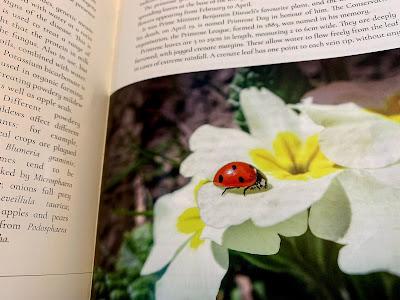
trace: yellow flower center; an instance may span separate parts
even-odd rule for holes
[[[202,232],[205,226],[205,224],[200,217],[200,210],[196,207],[191,207],[193,208],[186,209],[178,218],[176,226],[179,232],[185,234],[192,234],[192,236],[189,243],[191,248],[196,249],[205,241],[200,239]]]
[[[192,208],[187,209],[179,216],[177,220],[177,224],[176,224],[178,232],[185,234],[192,234],[192,236],[189,243],[191,248],[196,249],[205,242],[200,238],[203,230],[206,225],[202,220],[200,216],[200,212],[198,207],[192,207]],[[197,200],[198,196],[198,193],[202,186],[210,182],[210,179],[199,180],[199,183],[195,186],[194,191],[194,198],[196,206],[198,202]]]
[[[314,135],[307,138],[303,143],[295,133],[287,132],[283,132],[278,134],[273,143],[273,152],[263,149],[254,149],[250,151],[250,156],[258,169],[265,173],[273,176],[279,179],[294,180],[308,180],[314,178],[320,178],[329,174],[339,171],[340,167],[326,158],[320,150],[318,140],[318,135]]]
[[[400,113],[399,115],[395,115],[389,116],[389,120],[390,119],[395,122],[398,123],[400,123]]]
[[[198,205],[198,193],[201,188],[201,187],[210,182],[212,181],[208,179],[202,179],[204,180],[200,180],[198,184],[195,186],[194,191],[194,197],[196,205]]]

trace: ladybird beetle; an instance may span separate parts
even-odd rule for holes
[[[213,180],[214,185],[220,187],[225,188],[222,195],[228,190],[238,188],[244,188],[243,194],[245,195],[247,190],[256,188],[261,189],[268,189],[268,182],[266,177],[263,173],[253,166],[247,163],[243,162],[231,162],[221,167],[216,173]]]

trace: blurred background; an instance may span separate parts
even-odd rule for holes
[[[154,283],[158,276],[140,277],[139,272],[152,243],[151,223],[153,214],[152,207],[158,197],[171,192],[186,184],[188,180],[179,175],[179,165],[188,154],[188,140],[195,129],[204,124],[210,124],[222,127],[240,127],[246,131],[246,123],[238,105],[238,96],[241,89],[252,86],[269,88],[287,102],[292,103],[298,102],[304,95],[314,89],[319,89],[319,97],[323,100],[325,93],[324,87],[336,82],[350,82],[355,84],[350,87],[348,93],[357,91],[366,97],[374,93],[362,87],[374,88],[370,81],[383,81],[394,94],[400,95],[400,50],[395,50],[350,57],[269,66],[201,72],[171,76],[145,81],[122,89],[112,96],[109,121],[96,253],[96,269],[93,294],[93,299],[154,299]],[[218,299],[400,299],[400,287],[398,279],[387,274],[374,274],[367,276],[347,276],[337,269],[336,258],[339,245],[323,241],[321,245],[326,248],[327,264],[333,264],[322,273],[314,257],[312,248],[300,253],[297,263],[302,264],[313,274],[312,279],[301,279],[287,268],[272,270],[262,266],[256,266],[245,258],[234,253],[230,254],[230,269],[222,284]],[[312,237],[308,234],[296,242],[305,248]],[[371,96],[370,102],[374,105],[375,97],[382,97],[382,92]],[[335,102],[336,96],[327,95],[326,102]],[[316,292],[321,285],[328,288],[329,292]],[[283,240],[283,244],[291,242]]]

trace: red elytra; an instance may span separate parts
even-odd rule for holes
[[[222,194],[223,194],[229,189],[240,188],[244,188],[244,196],[248,189],[258,188],[259,189],[263,188],[267,189],[268,186],[266,177],[256,168],[248,163],[242,162],[230,162],[219,169],[216,173],[213,180],[214,185],[225,188]]]

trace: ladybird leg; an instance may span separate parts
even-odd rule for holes
[[[246,191],[252,186],[249,186],[245,188],[243,192],[244,197],[246,195]]]
[[[227,190],[234,189],[234,187],[227,187],[229,188],[225,188],[221,195],[221,196],[224,195]]]

